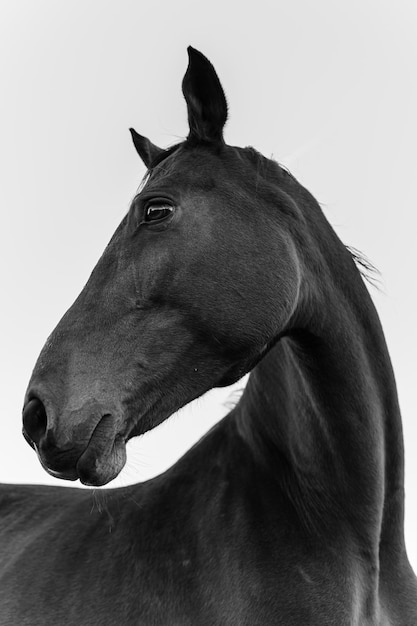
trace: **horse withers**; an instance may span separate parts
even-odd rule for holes
[[[95,486],[104,485],[119,474],[126,460],[126,441],[155,427],[182,406],[214,387],[229,385],[251,371],[245,391],[234,409],[167,472],[142,484],[105,491],[106,506],[93,508],[90,490],[3,485],[0,490],[0,624],[21,626],[92,625],[249,625],[417,625],[417,583],[406,554],[403,529],[404,495],[402,427],[393,373],[380,322],[351,254],[338,239],[313,197],[285,170],[253,149],[229,146],[222,139],[228,105],[213,66],[192,47],[182,87],[188,110],[189,134],[186,140],[164,151],[132,129],[133,144],[149,170],[145,181],[77,300],[63,317],[43,348],[28,386],[23,413],[23,432],[46,471],[56,477]]]

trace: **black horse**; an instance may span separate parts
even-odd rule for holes
[[[417,583],[406,554],[403,532],[404,496],[402,427],[393,372],[379,319],[350,252],[340,242],[313,197],[287,171],[251,148],[228,147],[222,138],[228,107],[214,68],[202,54],[189,47],[189,66],[183,82],[190,131],[187,140],[165,151],[132,130],[134,145],[149,170],[145,182],[81,293],[47,341],[29,383],[23,414],[24,434],[49,474],[93,486],[106,484],[118,474],[126,461],[125,442],[155,427],[182,406],[213,387],[231,384],[251,370],[248,386],[235,408],[167,472],[143,484],[107,491],[105,508],[94,508],[90,491],[36,486],[2,486],[0,490],[0,624],[5,626],[156,625],[404,625],[417,624]]]

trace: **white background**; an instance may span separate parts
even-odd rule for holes
[[[0,5],[0,125],[1,289],[1,396],[0,481],[58,483],[41,469],[35,455],[20,435],[22,399],[30,373],[43,342],[78,293],[126,209],[144,172],[130,141],[129,125],[165,148],[187,135],[186,110],[180,87],[187,63],[186,46],[190,44],[202,51],[214,63],[229,99],[230,117],[226,132],[227,143],[252,146],[284,163],[316,197],[343,241],[364,251],[382,273],[381,291],[370,290],[381,316],[396,373],[403,416],[406,451],[406,534],[411,562],[417,567],[417,532],[416,316],[417,106],[417,8],[414,0],[284,1],[233,2],[94,0],[1,0]],[[129,444],[128,466],[114,484],[121,485],[149,478],[167,467],[226,411],[223,403],[229,390],[216,391],[187,408],[155,431]]]

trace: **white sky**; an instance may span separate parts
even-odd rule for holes
[[[417,6],[414,0],[351,0],[347,2],[324,0],[234,2],[211,0],[210,4],[184,0],[151,2],[132,0],[0,0],[0,187],[1,279],[2,291],[0,351],[2,407],[0,450],[0,482],[59,483],[45,473],[20,433],[22,399],[33,366],[46,337],[75,298],[124,213],[144,171],[130,142],[129,125],[164,148],[187,135],[186,112],[180,86],[187,62],[186,48],[189,43],[203,52],[214,63],[228,97],[230,116],[226,132],[227,143],[252,146],[285,164],[316,197],[344,242],[362,250],[382,272],[382,292],[371,291],[381,317],[396,373],[403,416],[406,451],[406,533],[410,559],[417,569],[417,430],[415,402],[417,337],[416,324],[416,231],[417,99],[416,76],[417,48]],[[145,437],[129,444],[128,466],[114,484],[122,485],[143,480],[165,469],[227,410],[222,404],[229,391],[215,390]]]

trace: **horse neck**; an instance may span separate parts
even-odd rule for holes
[[[315,275],[306,270],[304,294],[288,329],[252,372],[236,413],[241,432],[269,469],[285,479],[285,485],[296,485],[299,496],[294,498],[307,504],[310,496],[315,508],[328,505],[336,511],[336,501],[346,514],[375,535],[374,542],[380,541],[381,533],[388,542],[402,543],[403,495],[403,447],[401,421],[394,378],[384,337],[377,313],[351,256],[328,225],[323,216],[317,212],[314,218],[327,228],[326,236],[316,235],[315,240],[322,252],[309,255],[308,246],[302,248],[304,266],[321,270]]]

